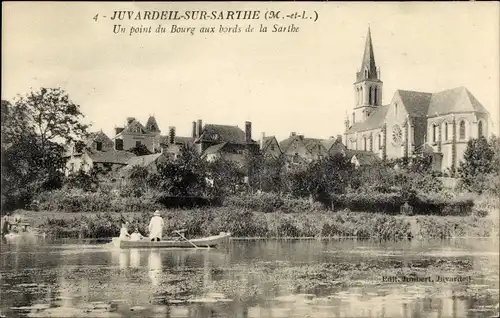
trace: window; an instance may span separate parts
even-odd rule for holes
[[[364,74],[365,78],[368,78],[368,71],[369,70],[365,69]]]
[[[395,103],[395,115],[399,114],[398,113],[398,105],[399,104]]]
[[[353,112],[352,115],[353,121],[353,125],[355,122],[355,112]]]
[[[448,138],[448,123],[446,122],[444,126],[444,138],[447,142]]]
[[[96,144],[96,150],[101,151],[102,149],[102,145],[103,147],[102,142],[98,141],[97,141]]]
[[[478,123],[478,138],[481,137],[483,137],[483,122],[481,119]]]
[[[356,87],[356,105],[359,105],[359,99],[360,101],[359,97],[360,97],[359,91],[359,87]]]
[[[115,150],[123,150],[123,140],[121,139],[116,139],[115,142]]]
[[[275,150],[275,146],[273,143],[270,147],[270,150],[273,151]]]
[[[459,124],[459,139],[463,140],[464,139],[466,138],[466,125],[465,120],[461,120]]]
[[[432,141],[435,142],[437,141],[437,126],[438,125],[434,124],[432,126]]]
[[[377,104],[378,102],[378,95],[377,97],[378,93],[378,89],[376,86],[374,89],[374,103],[372,104]]]
[[[367,139],[366,135],[363,139],[364,145],[364,151],[367,151]]]
[[[136,141],[136,147],[138,147],[142,144],[141,141]]]
[[[154,124],[150,126],[150,130],[154,131],[155,129],[156,131],[156,128]]]
[[[369,87],[369,103],[371,106],[372,102],[372,87]]]
[[[381,149],[382,147],[382,135],[380,134],[378,134],[378,148]]]

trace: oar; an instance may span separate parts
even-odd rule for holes
[[[175,234],[176,233],[191,244],[196,248],[200,248],[198,246],[186,238],[181,232],[186,231],[184,230],[174,230]]]

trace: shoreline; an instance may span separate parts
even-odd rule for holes
[[[213,233],[230,231],[233,235],[232,240],[262,240],[267,239],[302,240],[340,239],[372,239],[393,240],[446,239],[499,238],[498,221],[492,217],[464,216],[434,216],[430,215],[408,216],[399,215],[395,216],[379,213],[340,211],[313,211],[292,213],[274,212],[267,213],[223,207],[188,210],[164,210],[162,214],[166,222],[164,233],[169,233],[178,228],[187,228],[190,237],[208,236]],[[30,223],[33,229],[44,231],[49,237],[64,238],[82,238],[97,239],[117,237],[122,220],[128,220],[132,227],[137,227],[143,235],[147,234],[147,224],[151,213],[145,212],[91,212],[80,213],[18,210],[14,213],[22,216],[23,221]]]

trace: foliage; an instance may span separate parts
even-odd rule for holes
[[[99,169],[94,167],[88,172],[84,172],[86,171],[81,170],[77,173],[69,176],[65,179],[65,186],[68,188],[82,189],[86,191],[96,191],[99,186],[99,181],[98,177]]]
[[[65,162],[63,144],[83,138],[87,135],[88,126],[81,123],[84,116],[80,111],[79,106],[70,100],[68,94],[59,88],[42,88],[38,91],[33,91],[23,96],[18,96],[13,104],[2,100],[2,193],[4,208],[9,209],[25,206],[30,203],[32,196],[41,192],[61,187]]]
[[[193,148],[188,147],[184,147],[179,158],[175,161],[169,161],[159,165],[157,175],[151,178],[151,182],[155,184],[158,189],[169,195],[178,196],[198,196],[202,195],[205,189],[205,165],[202,159],[198,156]]]
[[[458,170],[458,174],[460,178],[462,188],[466,190],[480,193],[487,190],[498,191],[499,185],[499,159],[498,161],[499,156],[498,152],[499,150],[497,138],[493,138],[488,142],[483,136],[478,139],[470,139],[464,154],[464,159],[460,163]]]
[[[146,145],[142,144],[140,144],[135,147],[128,150],[130,152],[136,155],[137,156],[141,156],[148,155],[152,154],[149,150]]]
[[[208,164],[207,175],[209,179],[214,183],[208,194],[215,196],[224,196],[237,193],[242,187],[243,180],[245,173],[242,167],[233,161],[223,156],[218,156],[216,159]]]

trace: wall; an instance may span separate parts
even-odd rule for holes
[[[399,96],[399,94],[395,94],[389,106],[388,111],[386,115],[387,131],[386,146],[387,150],[387,158],[390,159],[395,158],[399,158],[404,156],[404,145],[405,133],[406,129],[403,125],[408,118],[408,114]],[[400,145],[395,144],[393,141],[393,129],[394,125],[398,125],[402,132],[402,141]]]
[[[66,176],[73,173],[76,173],[81,170],[85,172],[88,172],[92,167],[93,163],[91,158],[85,153],[84,154],[70,157],[69,158],[66,163],[66,167],[65,174]]]

